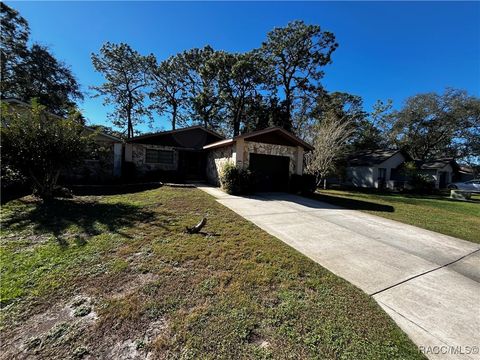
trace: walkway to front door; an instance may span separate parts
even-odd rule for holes
[[[249,197],[230,196],[215,188],[198,186],[203,190],[216,197],[218,201],[325,267],[370,294],[410,337],[419,346],[460,346],[463,350],[467,346],[478,346],[480,342],[480,245],[357,211],[344,209],[314,200],[285,193],[264,193]],[[440,355],[438,359],[453,359],[454,355]],[[471,358],[462,355],[461,359]]]

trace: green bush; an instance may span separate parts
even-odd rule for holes
[[[2,103],[1,135],[2,143],[2,162],[16,170],[31,182],[35,194],[45,200],[53,197],[61,171],[69,170],[87,157],[95,134],[85,136],[83,126],[76,121],[76,116],[73,112],[67,119],[60,119],[48,113],[44,107],[34,100],[29,108],[18,108]]]
[[[412,191],[416,193],[431,193],[435,191],[435,185],[433,181],[427,176],[429,175],[414,173],[410,175],[409,184],[412,187]]]
[[[255,187],[254,175],[251,171],[247,169],[239,168],[232,163],[227,163],[223,168],[220,175],[220,182],[223,189],[229,194],[239,195],[242,194],[247,194],[253,192]]]

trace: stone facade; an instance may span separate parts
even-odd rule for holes
[[[235,161],[235,157],[234,146],[230,145],[227,146],[209,150],[207,155],[206,170],[206,176],[209,183],[216,186],[220,186],[220,181],[219,177],[223,167],[226,163]]]
[[[284,156],[290,158],[289,167],[289,171],[290,175],[296,173],[297,163],[297,147],[288,146],[255,142],[245,141],[244,149],[243,154],[243,166],[248,169],[249,163],[250,153],[262,154],[267,155]],[[302,159],[303,162],[303,156]]]
[[[135,165],[135,170],[138,174],[143,175],[149,172],[154,171],[174,171],[178,169],[178,151],[172,147],[155,145],[133,144],[127,144],[126,149],[125,160],[133,162]],[[146,149],[164,150],[169,151],[173,151],[173,164],[151,163],[146,163]]]
[[[215,186],[220,186],[219,176],[225,163],[230,162],[235,163],[238,167],[249,168],[250,153],[289,157],[289,174],[303,174],[303,148],[283,145],[246,141],[238,141],[230,145],[209,150],[207,157],[207,167],[206,172],[208,182]]]

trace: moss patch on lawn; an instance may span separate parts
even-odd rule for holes
[[[410,359],[423,358],[415,346],[370,297],[216,202],[212,197],[196,189],[161,188],[132,194],[76,197],[44,205],[29,197],[6,204],[2,207],[1,272],[1,301],[2,307],[1,358],[30,355],[45,358],[113,358],[126,357],[143,359],[149,354],[155,358],[239,358]],[[187,235],[184,227],[196,224],[204,215],[209,219],[201,234]]]

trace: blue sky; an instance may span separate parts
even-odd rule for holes
[[[102,100],[89,98],[89,86],[102,83],[102,78],[92,67],[90,54],[98,51],[104,42],[126,42],[141,53],[153,53],[161,60],[180,51],[209,44],[216,49],[241,52],[258,47],[265,38],[265,34],[275,26],[283,26],[294,19],[301,19],[308,23],[317,24],[335,34],[340,45],[333,55],[333,63],[325,69],[324,84],[329,91],[343,91],[362,96],[368,111],[377,99],[393,99],[396,107],[407,97],[420,92],[441,91],[446,87],[462,88],[480,97],[480,2],[192,2],[19,2],[7,1],[8,5],[18,10],[30,23],[32,40],[49,46],[57,57],[70,65],[87,96],[80,106],[91,123],[108,124],[107,116],[108,108],[103,107]],[[168,129],[168,121],[157,117],[154,127]],[[141,130],[148,131],[147,127],[142,125]]]

